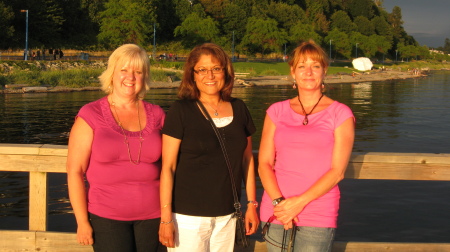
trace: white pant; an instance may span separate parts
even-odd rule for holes
[[[175,213],[173,217],[176,231],[175,234],[175,248],[168,248],[168,252],[233,252],[235,239],[235,230],[236,222],[235,218],[232,218],[232,214],[224,216],[214,217],[189,216]]]

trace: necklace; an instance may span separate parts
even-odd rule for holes
[[[308,115],[310,115],[319,103],[323,96],[323,92],[321,96],[315,105],[313,107],[309,113],[306,113],[306,112],[301,101],[299,95],[298,98],[299,102],[301,106],[302,110],[305,115],[305,117],[303,121],[303,125],[308,125],[309,121],[308,119]]]
[[[139,105],[139,101],[136,101],[136,105],[138,113],[139,131],[139,149],[138,156],[136,160],[133,160],[131,156],[129,142],[128,138],[125,133],[124,129],[120,120],[118,114],[116,110],[115,102],[114,102],[111,97],[111,105],[113,108],[117,118],[117,122],[121,130],[124,137],[124,142],[127,146],[128,154],[130,162],[131,163],[135,165],[138,165],[140,162],[141,151],[142,147],[142,143],[144,140],[142,136],[142,131],[140,118]]]
[[[208,102],[204,101],[204,103],[205,103],[215,112],[214,115],[217,116],[219,115],[218,111],[220,107],[221,103],[221,99],[220,98],[218,104],[217,109],[214,109]]]

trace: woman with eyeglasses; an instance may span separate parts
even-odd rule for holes
[[[255,170],[253,161],[251,136],[256,130],[249,112],[243,101],[231,97],[234,79],[233,67],[227,54],[218,45],[207,43],[195,47],[190,53],[184,66],[184,72],[178,95],[180,99],[175,102],[168,111],[163,129],[163,140],[161,184],[161,223],[159,233],[160,242],[168,247],[168,251],[210,251],[233,252],[235,234],[234,201],[230,176],[219,141],[207,118],[200,109],[199,102],[204,106],[218,129],[226,147],[233,172],[234,182],[240,195],[241,182],[244,181],[249,202],[245,216],[246,230],[247,235],[255,233],[259,224],[256,208]]]
[[[261,216],[264,238],[269,252],[274,251],[280,251],[280,247],[287,248],[289,242],[294,244],[291,251],[313,251],[322,252],[331,251],[338,214],[340,193],[337,184],[344,178],[344,174],[351,155],[354,139],[354,117],[351,110],[345,105],[329,98],[323,92],[324,86],[323,82],[328,68],[328,58],[323,49],[312,41],[308,41],[301,44],[295,49],[289,63],[290,71],[297,93],[296,97],[273,104],[268,108],[264,123],[259,153],[259,175],[265,190],[261,204]],[[295,236],[291,237],[291,232],[295,232]]]

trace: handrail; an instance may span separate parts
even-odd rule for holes
[[[61,173],[66,173],[67,146],[61,145],[33,144],[0,144],[0,171],[30,172],[30,198],[29,231],[16,231],[0,230],[0,251],[9,251],[25,246],[30,250],[46,247],[53,247],[52,251],[57,251],[57,248],[66,249],[70,247],[69,251],[92,251],[92,247],[84,247],[75,243],[75,233],[47,232],[47,176],[48,172]],[[366,153],[353,153],[344,178],[359,179],[423,180],[450,181],[450,154],[406,153],[391,153],[370,152]],[[450,243],[410,243],[346,242],[334,242],[333,251],[383,251],[387,250],[404,251],[427,251],[450,250]],[[261,246],[256,241],[252,251],[265,251],[257,248]],[[23,243],[24,239],[28,242]]]

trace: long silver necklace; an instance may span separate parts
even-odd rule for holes
[[[220,107],[221,103],[221,102],[220,98],[218,104],[217,109],[214,109],[208,102],[204,101],[204,103],[205,103],[215,112],[214,115],[217,116],[219,115],[218,111]]]
[[[321,96],[315,105],[313,107],[309,113],[306,113],[306,112],[301,101],[299,95],[298,98],[299,102],[301,106],[302,110],[305,115],[305,117],[303,121],[303,125],[308,125],[309,121],[308,119],[308,115],[310,115],[319,103],[323,96],[324,96],[323,92]]]
[[[117,122],[121,130],[124,137],[124,142],[127,146],[128,154],[130,162],[131,163],[137,166],[140,162],[141,151],[142,147],[142,141],[143,143],[144,139],[142,136],[142,130],[140,118],[139,105],[139,101],[136,101],[137,110],[138,112],[139,132],[139,149],[138,156],[136,160],[133,160],[131,156],[129,142],[128,138],[126,135],[118,114],[116,108],[114,100],[113,101],[111,97],[111,105],[113,108],[117,118]]]

